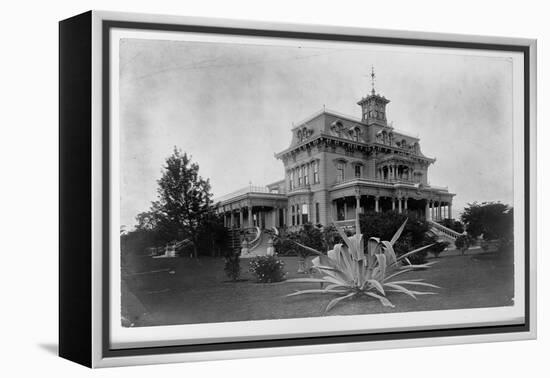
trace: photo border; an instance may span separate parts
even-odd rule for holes
[[[534,74],[531,70],[531,58],[532,46],[517,44],[473,42],[411,38],[388,37],[265,29],[137,21],[125,21],[110,19],[101,20],[102,102],[102,213],[101,226],[102,230],[101,313],[101,358],[122,357],[183,353],[223,351],[248,349],[288,347],[399,340],[406,340],[426,338],[521,333],[528,333],[532,331],[531,316],[531,220],[531,166],[532,162],[531,149],[531,79]],[[174,31],[233,35],[309,39],[330,41],[353,42],[415,46],[488,50],[510,51],[523,53],[524,69],[524,147],[525,222],[524,226],[525,238],[525,311],[524,324],[516,325],[465,327],[431,330],[384,332],[362,334],[303,337],[297,336],[292,338],[210,343],[189,345],[111,349],[109,343],[110,330],[109,319],[109,254],[110,225],[109,220],[110,203],[109,192],[110,178],[109,149],[110,79],[109,75],[110,49],[110,31],[114,28],[165,31]]]

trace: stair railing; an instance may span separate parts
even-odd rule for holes
[[[438,223],[428,219],[428,223],[439,232],[452,239],[455,240],[460,236],[463,235],[457,232]]]
[[[261,234],[262,236],[261,230],[259,227],[255,227],[256,234],[254,239],[249,243],[249,250],[251,251],[258,247],[259,243],[260,245],[261,238]]]

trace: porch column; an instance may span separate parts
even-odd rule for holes
[[[244,228],[244,213],[242,209],[243,208],[239,208],[239,228]]]
[[[277,221],[278,213],[278,209],[276,206],[273,210],[272,219],[273,222],[272,227],[278,227]]]
[[[401,201],[402,202],[401,198],[397,198],[398,204],[398,213],[402,213],[402,205]]]
[[[432,219],[431,214],[431,202],[433,201],[426,200],[425,210],[425,214],[426,220],[430,220]]]
[[[448,218],[451,219],[452,219],[452,204],[453,203],[449,202],[448,207]]]
[[[406,213],[408,210],[408,197],[405,197],[404,200],[404,209]]]
[[[288,226],[292,226],[292,214],[291,207],[288,207],[287,210],[286,215],[287,213],[287,224]],[[292,206],[294,205],[289,205]]]
[[[396,198],[392,197],[392,211],[395,211],[396,206],[395,205],[395,199]]]
[[[249,227],[253,227],[253,219],[252,210],[252,206],[248,206],[248,225]]]
[[[234,224],[234,214],[233,209],[231,209],[230,214],[230,228],[233,228]]]
[[[375,212],[379,212],[379,196],[375,196]]]
[[[441,200],[440,202],[439,200],[438,205],[438,220],[441,220],[442,212]]]
[[[360,211],[360,200],[361,196],[359,195],[357,195],[355,196],[356,200],[356,219],[359,219]]]

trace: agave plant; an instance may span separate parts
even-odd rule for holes
[[[390,241],[382,241],[378,238],[372,236],[367,242],[367,251],[365,255],[363,238],[359,230],[359,222],[356,221],[356,232],[354,236],[348,237],[343,229],[336,227],[345,244],[337,244],[326,255],[314,249],[296,242],[295,243],[317,255],[312,262],[313,268],[321,274],[321,278],[304,278],[287,280],[287,282],[314,283],[321,283],[321,289],[302,290],[286,295],[291,296],[318,293],[336,295],[338,296],[329,302],[325,311],[328,311],[343,300],[361,296],[366,296],[378,299],[383,306],[395,307],[387,298],[388,293],[402,293],[416,299],[420,295],[436,294],[434,292],[414,290],[418,287],[438,288],[438,286],[427,283],[420,279],[401,280],[397,278],[401,275],[415,270],[429,268],[433,263],[417,265],[411,264],[408,257],[432,246],[433,244],[427,245],[404,254],[399,257],[396,256],[393,246],[400,236],[407,222],[406,219]]]

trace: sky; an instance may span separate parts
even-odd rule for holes
[[[422,153],[437,160],[428,171],[429,184],[448,187],[450,192],[456,193],[453,204],[455,218],[469,202],[496,201],[513,203],[512,108],[512,62],[509,58],[472,55],[422,53],[411,50],[401,51],[322,47],[130,39],[121,39],[119,60],[120,126],[120,171],[121,225],[134,226],[136,214],[149,209],[151,201],[156,199],[157,181],[161,175],[161,167],[175,146],[188,153],[199,164],[201,176],[210,180],[214,196],[220,196],[249,185],[265,185],[284,178],[283,164],[273,156],[290,145],[292,125],[325,107],[360,119],[361,113],[356,101],[369,93],[371,86],[369,74],[374,66],[376,91],[391,101],[387,107],[387,118],[395,128],[420,138]]]

